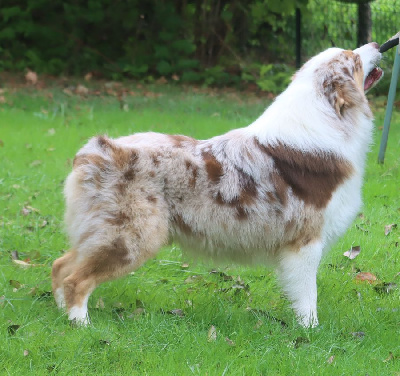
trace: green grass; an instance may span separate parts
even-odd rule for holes
[[[117,98],[112,96],[82,98],[66,95],[58,87],[40,91],[24,89],[4,93],[7,103],[0,106],[0,282],[3,287],[0,293],[0,375],[80,375],[293,375],[400,375],[400,320],[399,287],[388,293],[378,293],[375,288],[380,283],[400,283],[400,229],[395,227],[389,235],[384,234],[384,225],[399,223],[400,207],[399,185],[400,181],[400,125],[398,113],[394,114],[385,165],[377,165],[376,161],[381,131],[377,128],[375,145],[370,153],[364,189],[365,204],[362,214],[322,262],[318,278],[320,327],[313,329],[303,329],[297,325],[288,303],[282,296],[273,272],[268,269],[231,266],[217,269],[226,274],[210,273],[212,266],[199,263],[181,267],[184,260],[178,247],[167,248],[133,274],[101,286],[94,292],[89,302],[92,325],[87,328],[73,328],[57,309],[49,293],[51,264],[68,246],[63,229],[63,181],[70,170],[72,157],[90,136],[101,133],[117,136],[145,130],[186,134],[199,138],[206,138],[249,123],[263,111],[268,101],[246,94],[204,92],[168,87],[132,89],[138,94],[124,98],[126,111],[121,110]],[[384,100],[377,98],[373,103],[377,127],[383,124]],[[358,271],[373,273],[379,280],[374,284],[355,281]],[[21,259],[37,265],[23,269],[11,261],[11,252],[17,250]],[[344,257],[343,252],[356,245],[361,245],[361,254],[352,261]],[[216,341],[209,341],[208,333],[212,324],[217,329]],[[181,308],[184,317],[167,312]]]

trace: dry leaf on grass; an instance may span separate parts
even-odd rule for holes
[[[23,268],[35,267],[44,266],[43,264],[34,264],[21,260],[16,260],[12,259],[13,263]]]
[[[348,251],[344,252],[344,254],[343,255],[351,260],[357,257],[360,254],[360,250],[361,252],[360,246],[354,246]]]
[[[228,345],[233,346],[235,346],[235,342],[233,341],[227,337],[226,336],[225,341],[226,341]]]
[[[167,315],[168,314],[174,315],[180,317],[184,317],[185,315],[182,309],[175,309],[167,311]]]
[[[386,225],[385,228],[385,236],[388,236],[391,232],[391,231],[397,227],[397,224],[388,224],[390,225]]]
[[[208,332],[207,337],[208,342],[215,342],[217,338],[217,331],[215,326],[213,325],[209,328]]]
[[[89,89],[83,85],[80,84],[76,87],[75,92],[76,94],[80,95],[85,96],[89,94]]]
[[[389,356],[384,360],[382,361],[386,363],[387,362],[394,361],[396,358],[392,352],[389,352]]]
[[[365,281],[369,283],[372,283],[376,281],[377,279],[377,278],[374,274],[367,272],[361,272],[357,274],[355,278],[356,280],[361,282]]]
[[[29,166],[31,167],[35,167],[41,165],[42,163],[42,161],[40,160],[33,160],[35,161],[31,162]]]
[[[23,356],[25,357],[29,355],[29,351],[25,349],[23,352]]]
[[[27,70],[29,71],[25,74],[25,78],[28,84],[35,85],[36,85],[38,81],[38,77],[37,73],[34,72],[30,70]]]
[[[19,289],[24,286],[18,281],[14,280],[9,280],[9,284],[16,289]]]
[[[365,337],[365,333],[363,332],[354,332],[350,334],[355,338],[363,338]]]
[[[329,364],[332,364],[335,358],[335,356],[333,355],[331,356],[327,359],[327,363]]]

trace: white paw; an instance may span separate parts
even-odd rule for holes
[[[69,320],[80,326],[86,326],[90,324],[90,321],[88,315],[87,309],[88,308],[84,307],[73,306],[69,311],[68,316]]]
[[[297,319],[300,325],[306,328],[313,328],[317,327],[319,323],[318,320],[317,316],[312,314],[307,314],[309,315],[297,315]]]

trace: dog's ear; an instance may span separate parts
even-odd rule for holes
[[[346,110],[359,105],[365,100],[365,96],[363,88],[363,72],[361,60],[359,56],[351,51],[343,51],[340,55],[325,66],[322,83],[323,93],[335,111],[338,117],[344,116]]]
[[[354,76],[344,75],[336,75],[326,78],[323,83],[323,92],[326,97],[328,101],[332,106],[336,113],[338,117],[343,117],[346,110],[358,105],[362,103],[364,94],[361,91],[355,81]]]

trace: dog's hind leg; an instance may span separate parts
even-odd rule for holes
[[[156,232],[152,239],[147,239],[147,245],[140,236],[136,239],[132,239],[132,234],[117,235],[106,245],[100,247],[92,252],[78,264],[75,270],[67,277],[63,281],[68,318],[83,326],[89,323],[87,304],[90,295],[93,291],[100,283],[120,277],[136,269],[140,266],[149,258],[153,256],[165,242],[163,237],[158,237]]]
[[[305,327],[314,327],[318,325],[317,310],[317,289],[316,278],[318,268],[322,254],[322,245],[320,241],[314,241],[302,247],[298,250],[288,250],[282,253],[279,263],[278,272],[278,276],[285,292],[291,301],[298,320],[301,325]]]
[[[54,261],[52,268],[52,285],[53,295],[55,299],[56,303],[59,308],[65,308],[65,301],[63,280],[73,272],[76,263],[77,253],[74,248],[61,257]]]

